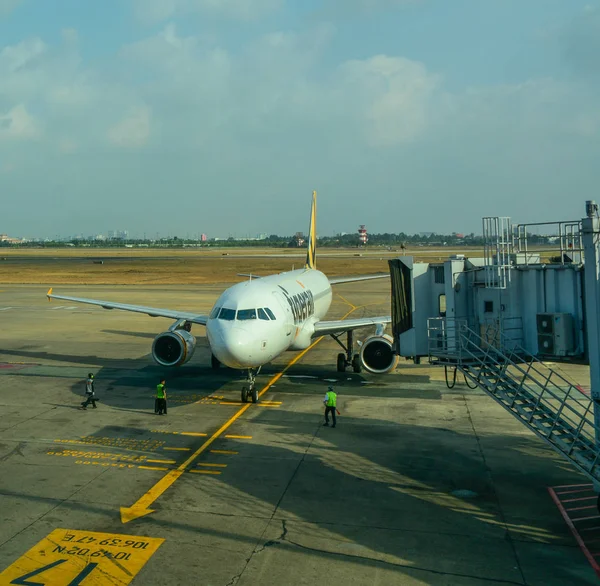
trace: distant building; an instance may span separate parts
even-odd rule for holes
[[[23,242],[23,240],[18,238],[14,238],[10,237],[6,234],[0,234],[0,242],[6,243],[9,244],[18,244],[22,242]]]
[[[303,246],[305,241],[304,234],[301,232],[297,232],[295,235],[296,244],[298,247],[302,247]]]
[[[359,243],[361,246],[365,246],[368,240],[367,229],[366,231],[365,225],[360,225],[359,230],[358,228]]]

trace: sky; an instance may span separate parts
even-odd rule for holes
[[[600,1],[554,0],[211,0],[0,0],[0,233],[28,237],[129,230],[130,234],[237,236],[307,232],[312,189],[318,192],[318,234],[353,232],[363,223],[370,232],[482,232],[482,216],[511,216],[513,223],[580,219],[585,215],[585,199],[600,199]]]

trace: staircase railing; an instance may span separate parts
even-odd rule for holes
[[[565,457],[582,472],[593,479],[600,481],[600,450],[596,441],[596,429],[592,399],[579,388],[511,339],[506,338],[500,331],[493,337],[497,345],[491,343],[471,329],[466,321],[452,318],[436,318],[428,322],[428,331],[430,335],[430,362],[454,366],[462,371],[465,377],[476,384]]]

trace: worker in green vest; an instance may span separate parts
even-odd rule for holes
[[[336,410],[337,394],[334,392],[333,387],[329,386],[324,398],[325,412],[325,421],[324,426],[329,426],[329,418],[328,416],[331,411],[332,416],[332,420],[333,424],[332,427],[336,428]]]
[[[157,385],[156,390],[155,411],[159,415],[165,414],[167,414],[167,405],[166,384],[165,380],[161,379],[160,383]]]

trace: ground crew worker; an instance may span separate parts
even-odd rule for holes
[[[167,414],[167,405],[166,401],[167,397],[166,392],[166,383],[164,379],[162,379],[156,388],[156,395],[155,412],[158,412],[158,415],[162,415],[164,410],[164,414]]]
[[[336,406],[337,394],[334,392],[333,387],[329,386],[324,398],[325,412],[325,421],[324,426],[329,426],[329,419],[328,415],[331,411],[333,424],[332,427],[336,428]]]
[[[96,399],[94,385],[94,377],[93,373],[89,373],[86,382],[86,401],[81,403],[81,409],[86,410],[89,403],[92,403],[93,408],[96,409]]]

